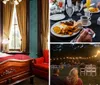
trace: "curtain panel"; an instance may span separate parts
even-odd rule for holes
[[[13,14],[14,4],[12,4],[9,2],[5,5],[4,3],[3,5],[3,41],[8,42],[4,40],[9,40],[10,29],[11,27]],[[8,47],[9,43],[5,43],[7,44],[3,43],[3,51],[6,52],[8,51]]]
[[[22,0],[22,2],[21,2],[16,6],[17,10],[17,14],[18,22],[19,27],[22,39],[21,50],[22,52],[26,52],[26,36],[27,38],[26,33],[26,19],[27,15],[26,10],[27,9],[26,6],[26,0]]]
[[[46,49],[48,49],[48,39],[49,25],[49,0],[41,0],[41,7],[42,5],[41,10],[42,11],[41,15],[40,15],[42,19],[41,24],[41,28],[39,30],[41,29],[41,41],[42,51]]]

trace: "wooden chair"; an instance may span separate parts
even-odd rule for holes
[[[85,68],[80,68],[80,76],[83,74],[85,77]]]

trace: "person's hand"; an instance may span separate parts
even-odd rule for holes
[[[94,33],[93,30],[92,30],[88,28],[86,29],[84,29],[81,33],[79,37],[76,41],[77,42],[92,42],[92,38]]]
[[[98,2],[96,6],[99,7],[100,7],[100,2]]]

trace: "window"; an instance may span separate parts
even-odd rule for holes
[[[10,29],[9,42],[9,51],[21,51],[21,36],[18,24],[17,15],[16,9],[16,5],[15,4],[14,8],[12,20],[11,28]]]

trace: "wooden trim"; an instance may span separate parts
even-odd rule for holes
[[[38,23],[37,21],[38,25],[38,34],[37,32],[38,40],[37,38],[38,42],[38,47],[37,45],[38,50],[37,54],[38,56],[42,56],[42,52],[41,39],[41,32],[42,22],[41,24],[42,20],[42,14],[41,16],[42,10],[42,2],[41,1],[43,0],[38,0],[37,2],[37,6],[38,10],[37,8],[38,19]]]
[[[3,47],[2,41],[3,39],[3,11],[2,7],[3,9],[3,4],[1,0],[0,3],[0,51],[2,51]]]
[[[32,69],[30,67],[32,64],[33,59],[28,59],[26,60],[8,60],[1,63],[0,64],[0,69],[2,67],[1,71],[0,72],[0,85],[12,85],[20,82],[31,77],[34,77],[34,75],[32,75],[31,71],[32,73]]]
[[[30,54],[29,53],[29,45],[30,41],[29,43],[30,39],[29,37],[31,36],[29,36],[30,32],[30,1],[29,0],[25,0],[28,2],[26,2],[27,6],[27,11],[26,9],[27,14],[27,18],[26,19],[27,23],[26,24],[26,29],[27,33],[26,36],[27,34],[26,43],[26,53]]]
[[[9,51],[19,51],[20,52],[22,50],[18,49],[9,49]]]

